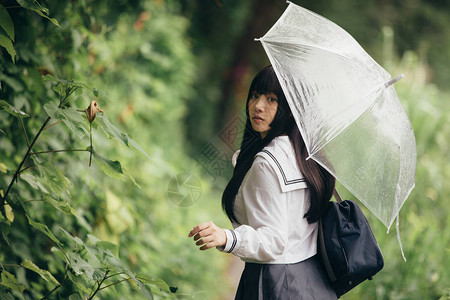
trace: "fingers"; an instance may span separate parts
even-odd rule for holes
[[[214,236],[209,236],[197,241],[196,245],[198,246],[202,246],[198,249],[203,251],[206,250],[219,246],[217,241]]]
[[[198,242],[194,243],[198,246],[203,246],[198,249],[202,250],[206,250],[215,247],[217,243],[215,240],[215,236],[213,235],[208,235],[204,237],[200,237],[199,235],[200,233],[194,236],[194,240]]]
[[[208,236],[198,240],[196,243],[197,247],[198,246],[209,243],[213,242],[213,238],[210,234],[210,236]]]
[[[196,242],[196,246],[203,246],[198,249],[200,250],[206,250],[218,246],[217,239],[217,226],[213,222],[209,221],[198,225],[193,228],[188,235],[188,237],[193,237]]]
[[[210,249],[216,246],[211,243],[208,244],[205,244],[205,245],[199,248],[199,250],[203,251],[206,250]]]
[[[208,228],[215,223],[212,222],[210,221],[198,225],[193,228],[190,232],[188,236],[189,237],[195,236],[198,233]]]
[[[194,236],[194,240],[196,241],[200,239],[201,238],[208,236],[212,234],[212,230],[209,229],[211,228],[207,228],[207,229],[202,230],[195,234]]]

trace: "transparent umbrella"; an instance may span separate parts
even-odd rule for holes
[[[269,31],[259,40],[264,48],[280,82],[308,150],[309,156],[325,168],[372,212],[389,229],[414,186],[416,159],[416,148],[413,130],[408,118],[400,103],[392,83],[400,78],[392,79],[388,72],[373,60],[349,34],[337,25],[321,16],[290,2],[285,12]]]

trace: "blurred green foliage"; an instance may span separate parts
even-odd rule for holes
[[[235,290],[225,275],[229,257],[214,250],[199,252],[187,235],[192,226],[211,219],[223,228],[230,226],[220,209],[220,195],[230,171],[207,170],[198,163],[199,152],[216,148],[227,159],[232,150],[221,141],[224,126],[238,126],[249,81],[268,61],[261,46],[251,39],[263,35],[286,7],[285,2],[198,0],[41,1],[42,7],[31,1],[1,0],[0,5],[0,99],[5,101],[0,104],[0,190],[5,192],[28,147],[21,120],[31,141],[48,115],[63,121],[44,131],[33,151],[48,151],[60,149],[82,149],[86,151],[42,154],[27,162],[26,167],[39,164],[38,173],[31,168],[22,174],[11,190],[1,223],[0,261],[2,268],[0,291],[4,297],[42,298],[51,291],[53,298],[92,294],[110,266],[120,274],[115,279],[127,281],[98,291],[95,296],[104,299],[136,299],[148,297],[142,290],[151,289],[154,298],[221,299]],[[350,1],[307,0],[295,2],[336,22],[349,32],[393,75],[403,73],[407,76],[395,85],[415,132],[418,153],[416,187],[400,212],[400,232],[407,261],[403,261],[395,234],[385,235],[386,228],[368,212],[368,217],[385,256],[385,268],[371,281],[365,282],[346,295],[342,299],[448,299],[450,295],[449,275],[450,213],[446,200],[449,193],[450,115],[448,90],[450,41],[450,9],[446,1]],[[193,206],[178,207],[168,197],[169,182],[180,173],[190,173],[200,180],[201,196]],[[56,110],[62,85],[42,79],[47,74],[81,84],[64,111]],[[76,110],[83,110],[95,99],[103,112],[92,124],[92,145],[90,149],[89,121],[76,117]],[[179,287],[175,295],[167,291],[168,286]],[[93,164],[89,167],[90,152],[94,148]],[[54,192],[45,197],[46,186]],[[112,276],[107,284],[116,282]]]
[[[118,274],[104,282],[102,287],[121,281],[128,281],[100,290],[95,296],[106,299],[135,299],[149,296],[145,289],[151,289],[155,298],[168,297],[203,299],[205,293],[212,294],[215,277],[223,267],[224,259],[216,252],[200,253],[187,236],[190,229],[205,218],[206,214],[195,207],[180,208],[167,198],[167,184],[178,173],[186,170],[200,178],[200,171],[195,161],[187,156],[184,150],[183,116],[186,110],[185,102],[192,89],[191,84],[194,73],[194,60],[186,33],[190,21],[180,15],[178,2],[144,1],[118,1],[113,4],[107,1],[59,1],[47,4],[49,16],[58,21],[59,27],[25,9],[7,9],[15,28],[15,64],[7,52],[1,55],[1,96],[5,103],[29,114],[29,118],[22,118],[28,137],[32,139],[49,114],[53,122],[64,121],[48,128],[40,137],[32,151],[39,152],[66,149],[84,149],[90,145],[88,121],[84,118],[84,126],[72,126],[77,110],[84,110],[93,99],[106,114],[97,116],[93,124],[94,163],[89,167],[89,153],[77,152],[49,153],[39,155],[41,178],[46,179],[48,193],[56,198],[45,196],[38,182],[26,170],[18,179],[7,198],[21,203],[32,219],[28,221],[20,211],[20,206],[12,208],[16,218],[9,224],[3,223],[0,259],[3,266],[1,294],[32,299],[46,296],[78,299],[74,295],[92,295],[103,278]],[[5,191],[27,148],[27,142],[19,119],[0,109],[1,144],[0,159],[1,165],[0,188]],[[90,87],[72,95],[69,107],[60,112],[53,102],[58,100],[59,87],[53,88],[51,82],[44,82],[41,75],[50,74],[57,78],[68,78]],[[202,199],[218,198],[202,179]],[[221,207],[215,201],[201,204],[218,215]],[[19,265],[29,261],[43,271],[33,272]],[[172,297],[165,282],[179,289]],[[62,286],[45,278],[46,272],[52,275]],[[51,180],[64,183],[62,187]],[[70,262],[66,268],[63,261]]]

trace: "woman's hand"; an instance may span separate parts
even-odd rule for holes
[[[204,245],[198,249],[202,250],[206,250],[215,247],[220,247],[226,245],[227,239],[226,234],[224,229],[217,226],[211,221],[197,225],[189,233],[188,238],[193,236],[197,246]]]

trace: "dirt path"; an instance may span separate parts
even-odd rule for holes
[[[229,264],[229,266],[225,276],[227,279],[227,286],[229,286],[229,292],[225,296],[220,299],[222,300],[233,300],[235,295],[236,290],[240,279],[241,274],[244,268],[244,262],[240,259],[234,255],[230,255]]]

